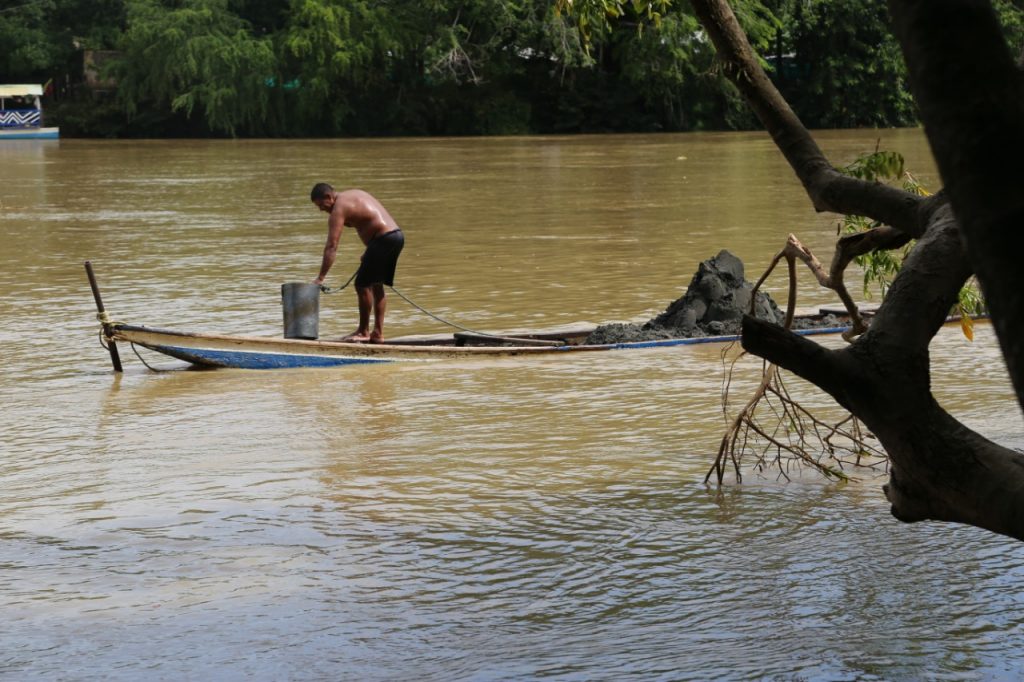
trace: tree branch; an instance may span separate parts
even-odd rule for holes
[[[725,0],[691,0],[692,6],[716,48],[726,74],[744,96],[791,166],[805,188],[816,210],[867,216],[914,237],[921,236],[927,224],[918,211],[923,198],[895,188],[846,176],[832,166],[802,123],[762,69],[734,14]]]
[[[767,360],[818,386],[834,396],[840,391],[842,381],[836,361],[836,351],[832,351],[817,343],[783,328],[776,324],[758,319],[750,315],[745,315],[742,320],[741,343],[744,350]]]
[[[934,215],[932,226],[911,251],[888,291],[884,302],[873,319],[869,333],[886,334],[907,353],[925,352],[931,340],[945,322],[960,290],[971,274],[971,268],[961,244],[959,225],[949,205]]]
[[[843,276],[845,268],[852,258],[841,257],[843,250],[837,249],[832,266],[828,274],[817,258],[791,233],[784,247],[772,260],[765,272],[752,288],[754,295],[782,258],[787,260],[789,272],[789,289],[786,319],[783,325],[786,329],[790,328],[795,309],[796,287],[795,260],[802,260],[815,276],[821,286],[835,291],[839,296],[851,318],[851,329],[844,333],[843,337],[848,341],[864,332],[867,328],[860,313],[859,309],[846,288]],[[756,298],[752,296],[750,311],[752,315]],[[853,244],[869,243],[866,239]],[[891,231],[897,235],[901,233]]]

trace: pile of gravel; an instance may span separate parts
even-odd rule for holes
[[[663,313],[643,324],[615,323],[597,327],[586,339],[586,344],[604,344],[739,334],[743,315],[749,312],[753,285],[744,279],[744,264],[728,251],[722,250],[718,255],[701,263],[683,297],[671,303]],[[768,294],[759,291],[755,297],[754,316],[760,319],[782,324],[785,316]]]

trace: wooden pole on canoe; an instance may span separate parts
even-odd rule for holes
[[[113,340],[109,338],[109,328],[111,324],[106,318],[104,305],[99,290],[91,263],[87,260],[84,265],[92,291],[98,311],[98,316],[103,326],[104,334],[108,336],[108,348],[115,373],[123,371],[119,354],[116,345]]]

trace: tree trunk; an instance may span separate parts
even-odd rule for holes
[[[918,100],[949,191],[926,200],[896,189],[845,177],[830,165],[810,135],[762,71],[726,0],[692,0],[693,7],[716,47],[727,73],[753,108],[803,184],[815,209],[869,216],[918,241],[876,315],[869,331],[843,350],[830,350],[774,325],[748,317],[743,324],[743,347],[821,387],[873,431],[889,454],[893,466],[886,492],[895,517],[904,521],[938,520],[967,523],[1024,540],[1024,457],[969,430],[940,407],[930,392],[928,347],[972,271],[985,274],[982,284],[1019,398],[1022,392],[1024,333],[1018,322],[1024,314],[1024,289],[1016,262],[1024,219],[1024,201],[1018,194],[1022,174],[1009,163],[1024,158],[1024,99],[1020,91],[1020,73],[1007,71],[989,46],[1003,44],[996,25],[975,11],[977,0],[891,1],[917,90],[930,93]],[[973,83],[969,104],[952,102],[970,96],[947,80],[948,63],[962,61],[975,65],[959,68],[959,77]],[[986,46],[953,47],[950,37],[968,29]],[[1000,115],[995,126],[982,120],[985,111],[1014,96],[1006,115]],[[1006,131],[1011,158],[989,146]],[[998,86],[986,90],[990,60]],[[940,4],[942,20],[931,16]]]
[[[1024,81],[1001,32],[991,4],[970,0],[936,0],[920,2],[890,0],[890,13],[907,62],[911,85],[942,178],[956,212],[970,260],[980,281],[1020,405],[1024,405],[1024,285],[1019,272],[1024,243],[1024,172],[1020,171],[1024,155]]]

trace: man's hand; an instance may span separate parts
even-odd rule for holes
[[[318,277],[312,281],[312,283],[319,286],[323,286],[323,284],[324,278],[320,277]]]

